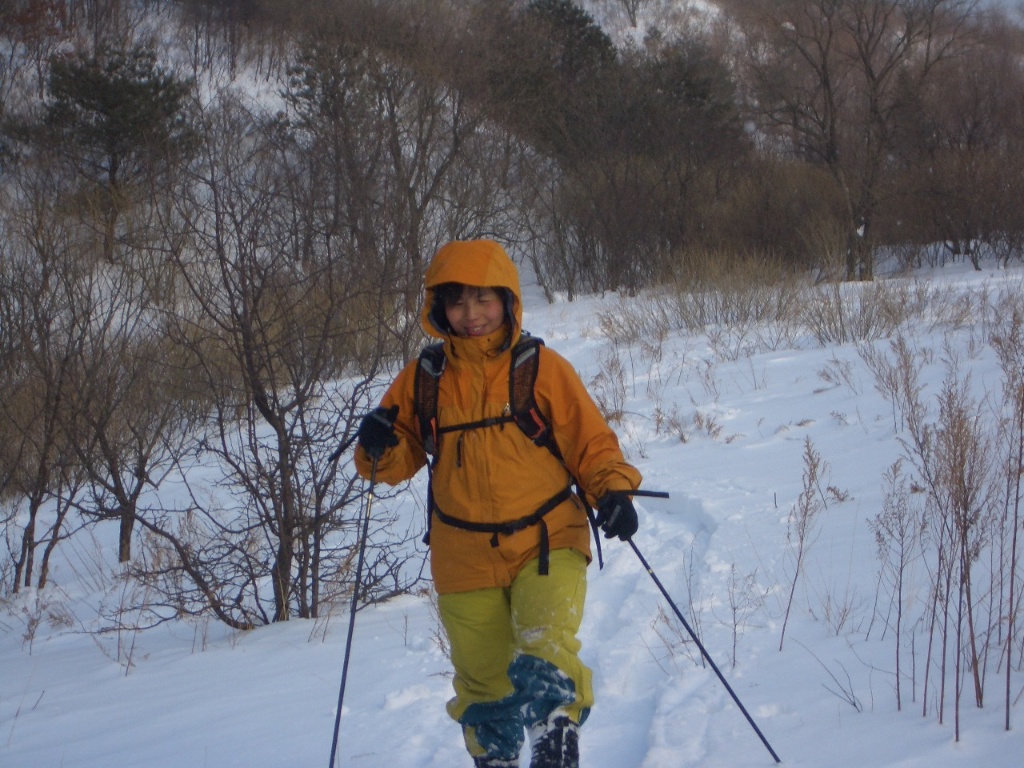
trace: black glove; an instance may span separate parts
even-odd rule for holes
[[[397,417],[399,409],[397,404],[388,409],[381,406],[376,408],[363,418],[357,432],[358,445],[362,447],[371,459],[380,459],[389,448],[397,445],[399,441],[394,428],[394,422]]]
[[[609,491],[602,496],[598,503],[598,512],[595,523],[605,532],[605,538],[617,537],[624,542],[628,540],[638,531],[638,516],[628,492],[616,491]]]

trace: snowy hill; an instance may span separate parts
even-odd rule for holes
[[[985,671],[986,705],[978,709],[965,669],[958,743],[955,739],[952,679],[948,677],[943,724],[938,723],[936,682],[923,693],[928,634],[920,626],[904,641],[901,712],[896,709],[893,622],[872,524],[886,503],[884,473],[903,452],[907,434],[856,344],[820,345],[807,336],[769,349],[726,328],[702,334],[673,331],[661,340],[632,343],[601,333],[649,306],[644,299],[597,298],[545,305],[535,289],[528,294],[525,326],[572,360],[601,402],[620,405],[622,416],[614,425],[630,458],[644,472],[646,489],[670,492],[671,499],[643,499],[637,544],[786,766],[797,768],[1012,766],[1024,750],[1019,702],[1010,712],[1014,730],[1004,731],[1002,666],[996,649]],[[210,622],[176,621],[148,631],[100,633],[90,622],[95,601],[115,602],[127,586],[116,574],[116,525],[99,540],[71,539],[54,562],[53,591],[21,595],[0,614],[0,764],[6,768],[141,766],[153,768],[314,766],[328,764],[347,625],[347,607],[317,621],[293,621],[238,635]],[[594,669],[597,704],[582,734],[582,759],[587,768],[751,768],[775,763],[698,652],[629,547],[614,541],[604,546],[605,568],[592,567],[582,655]],[[444,715],[451,679],[429,594],[405,596],[358,612],[339,740],[339,765],[398,768],[469,765],[457,726]],[[999,391],[1000,369],[983,327],[995,316],[979,310],[971,323],[926,322],[902,332],[917,348],[933,350],[923,368],[924,400],[934,404],[954,352],[979,393]],[[987,299],[1020,293],[1021,269],[975,273],[949,267],[906,284]],[[820,459],[814,499],[821,504],[806,538],[799,572],[794,521],[806,483],[808,449]],[[908,568],[903,604],[918,618],[927,604],[928,567]],[[422,482],[392,503],[414,523],[421,517]],[[1018,666],[1010,679],[1014,703],[1024,685]],[[870,346],[885,353],[889,341],[879,339]]]

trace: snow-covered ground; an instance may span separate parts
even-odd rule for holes
[[[855,345],[822,347],[809,343],[725,359],[719,339],[673,334],[657,345],[615,345],[599,333],[596,318],[621,306],[616,296],[547,305],[531,290],[524,325],[570,359],[605,402],[620,402],[625,417],[615,425],[630,459],[645,473],[645,488],[670,492],[670,499],[641,499],[641,530],[634,539],[786,767],[799,768],[1014,766],[1024,753],[1024,706],[1012,709],[1013,731],[1003,731],[1002,680],[993,662],[988,671],[986,706],[978,710],[965,690],[959,743],[954,740],[952,694],[947,692],[946,723],[937,723],[933,687],[927,716],[922,716],[923,639],[903,685],[903,711],[895,709],[893,632],[884,632],[876,601],[879,567],[871,522],[883,504],[883,473],[900,454],[892,405],[881,396]],[[159,768],[328,766],[348,618],[347,605],[319,621],[292,621],[239,635],[214,623],[175,622],[143,633],[104,634],[81,631],[100,592],[115,600],[114,524],[97,540],[79,536],[59,550],[49,595],[23,595],[0,611],[0,765],[4,768]],[[597,703],[582,733],[582,764],[588,768],[755,768],[775,762],[699,653],[630,548],[616,541],[604,545],[605,568],[592,567],[582,654],[594,669]],[[451,680],[428,595],[410,595],[358,612],[339,738],[339,765],[393,768],[468,767],[458,728],[444,713]],[[815,523],[780,652],[780,642],[795,558],[788,520],[803,486],[804,453],[809,443],[827,465],[825,506]],[[1000,374],[993,352],[977,346],[978,334],[967,328],[950,335],[979,385],[995,390]],[[924,278],[979,289],[1024,285],[1020,266],[981,273],[950,267]],[[615,355],[626,375],[621,385],[593,380]],[[915,344],[942,349],[942,327],[914,332]],[[936,394],[943,378],[941,354],[928,369],[928,392]],[[397,503],[419,516],[417,487]],[[42,621],[32,632],[34,617],[48,612],[67,621]],[[1013,677],[1013,696],[1024,686],[1024,674]],[[918,573],[916,600],[927,586]]]

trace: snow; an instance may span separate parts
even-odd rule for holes
[[[625,417],[614,424],[629,457],[645,475],[644,488],[670,492],[670,499],[640,498],[641,528],[634,541],[778,755],[791,768],[1007,766],[1019,764],[1024,747],[1021,706],[1012,709],[1013,730],[1003,731],[1002,678],[991,664],[984,709],[965,691],[959,742],[954,739],[951,698],[944,725],[922,711],[920,671],[914,692],[906,682],[902,712],[895,707],[892,634],[884,635],[874,614],[879,567],[870,522],[883,504],[882,473],[901,454],[891,404],[880,395],[855,346],[806,344],[723,357],[710,336],[673,333],[662,342],[660,359],[638,345],[614,344],[598,332],[597,316],[618,311],[625,299],[610,295],[547,305],[531,287],[524,325],[569,358],[590,383],[614,354],[628,375],[620,392]],[[245,633],[232,632],[213,621],[176,621],[147,631],[98,634],[88,630],[97,599],[116,599],[115,522],[91,540],[80,536],[61,546],[48,593],[21,595],[0,610],[0,765],[4,768],[95,768],[99,766],[258,768],[328,765],[348,623],[347,605],[316,621],[291,621]],[[775,762],[694,645],[631,548],[617,541],[604,543],[605,568],[591,567],[582,656],[594,671],[597,703],[582,733],[582,764],[588,768],[762,768]],[[396,768],[469,766],[458,728],[444,713],[451,678],[428,594],[408,595],[358,612],[339,735],[339,765]],[[801,490],[807,439],[829,467],[821,485],[837,489],[818,519],[782,645],[779,649],[794,559],[786,522]],[[939,326],[914,330],[914,342],[941,350],[944,339],[961,349],[977,385],[998,386],[999,365],[969,326],[951,333]],[[949,265],[919,278],[970,290],[1020,289],[1021,269],[973,271]],[[940,355],[928,369],[929,392],[936,392],[943,378]],[[687,440],[655,417],[674,410]],[[55,617],[32,626],[39,612]],[[1014,675],[1014,696],[1024,683]]]

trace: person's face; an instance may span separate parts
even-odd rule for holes
[[[498,292],[490,288],[480,288],[466,286],[460,296],[445,305],[446,316],[453,331],[457,336],[472,337],[486,336],[501,328],[504,322],[504,305]]]

